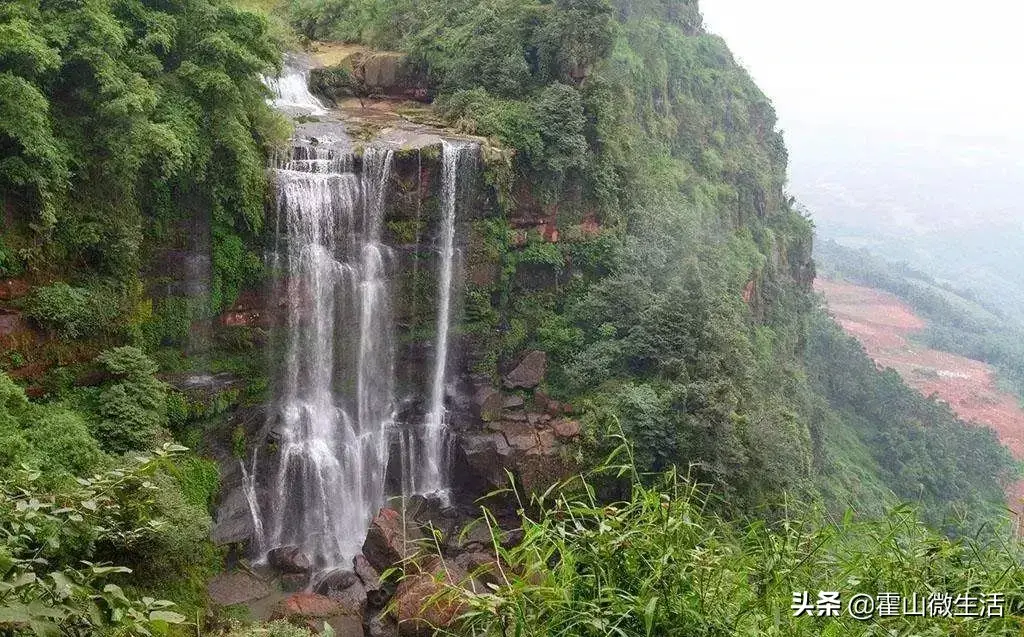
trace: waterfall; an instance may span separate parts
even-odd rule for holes
[[[444,141],[442,147],[442,224],[439,239],[439,260],[437,270],[437,302],[433,368],[431,378],[428,410],[418,442],[412,449],[418,452],[409,459],[411,492],[418,493],[442,491],[450,485],[445,471],[449,464],[447,440],[447,411],[445,405],[445,391],[447,379],[454,268],[456,259],[455,234],[460,182],[474,146],[468,143]]]
[[[383,498],[388,432],[394,419],[394,359],[388,278],[391,255],[381,241],[386,192],[393,158],[392,150],[370,147],[364,150],[361,173],[355,172],[356,159],[350,152],[336,148],[302,145],[293,147],[291,157],[275,171],[278,195],[279,256],[287,297],[287,336],[284,348],[282,377],[276,390],[270,435],[277,439],[276,470],[270,478],[270,500],[265,509],[266,547],[301,546],[320,570],[348,563],[359,550],[369,522]]]
[[[397,257],[382,241],[394,156],[390,147],[370,145],[359,157],[353,153],[342,123],[333,119],[308,90],[306,69],[290,58],[281,77],[266,82],[277,97],[272,103],[284,112],[325,115],[314,123],[300,122],[292,149],[272,164],[277,195],[276,237],[272,265],[286,318],[274,351],[273,403],[267,417],[265,451],[253,452],[251,471],[242,466],[243,488],[253,519],[257,548],[263,555],[277,547],[298,546],[311,557],[318,572],[349,565],[360,549],[370,520],[384,501],[391,445],[397,442],[395,469],[402,493],[444,492],[448,484],[448,415],[445,405],[455,278],[458,260],[456,233],[460,191],[468,166],[475,166],[477,145],[466,142],[443,142],[442,153],[441,222],[436,241],[437,306],[432,368],[420,387],[403,388],[403,401],[422,396],[425,415],[398,423],[395,362],[395,318],[390,287]]]
[[[242,479],[242,489],[248,505],[253,525],[254,539],[256,547],[256,551],[261,552],[264,550],[266,540],[262,522],[261,511],[257,495],[256,488],[255,475],[249,472],[244,462],[240,458],[239,463]],[[254,468],[257,462],[256,451],[254,450],[252,465]]]
[[[319,100],[308,91],[308,71],[301,61],[293,56],[286,56],[281,74],[277,77],[264,77],[264,82],[273,94],[273,98],[269,100],[272,105],[279,110],[296,114],[313,115],[325,115],[327,111]]]

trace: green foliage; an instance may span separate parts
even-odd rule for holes
[[[220,483],[219,471],[216,463],[210,460],[193,456],[189,456],[177,460],[171,472],[179,483],[181,492],[184,499],[188,504],[203,510],[211,508],[219,489]]]
[[[23,261],[16,250],[7,246],[3,236],[0,236],[0,276],[11,277],[15,277],[19,276],[23,273],[24,267]]]
[[[965,528],[975,528],[978,522],[1002,510],[1003,487],[1018,476],[1019,470],[1008,450],[1000,444],[994,432],[986,427],[965,424],[957,418],[949,406],[932,398],[925,398],[907,386],[892,369],[880,374],[858,341],[844,334],[828,317],[819,314],[814,321],[806,351],[807,367],[812,385],[841,416],[841,422],[832,426],[848,427],[879,468],[884,480],[900,499],[919,503],[926,519],[931,523],[962,527],[964,518],[972,520]],[[826,452],[825,466],[833,466],[829,455],[842,454],[842,448]]]
[[[71,5],[25,1],[4,4],[0,12],[0,69],[0,197],[14,199],[26,213],[38,213],[33,220],[45,249],[31,266],[64,264],[126,282],[137,276],[144,225],[151,219],[183,218],[206,210],[214,225],[214,260],[216,303],[228,303],[255,267],[251,258],[237,259],[236,241],[261,229],[266,181],[263,170],[267,147],[279,139],[282,127],[265,102],[259,75],[272,70],[280,57],[263,18],[218,0],[181,0],[158,6],[139,0],[116,2],[107,0]],[[77,310],[84,302],[65,293]]]
[[[226,226],[221,226],[215,222],[212,260],[214,265],[211,296],[211,308],[215,310],[225,308],[237,298],[238,294],[245,285],[257,283],[262,272],[262,261],[256,252],[247,248],[241,236],[235,231]]]
[[[116,333],[120,320],[120,313],[124,310],[121,296],[109,287],[73,287],[61,281],[50,285],[37,287],[25,303],[24,311],[26,315],[64,340],[93,337],[98,335]]]
[[[933,635],[1017,635],[1024,602],[1021,544],[1007,533],[991,541],[952,540],[923,525],[909,506],[893,509],[884,518],[857,522],[850,515],[835,520],[810,507],[792,503],[785,517],[774,523],[727,521],[709,512],[716,508],[695,484],[671,472],[643,482],[627,467],[608,467],[589,476],[591,483],[574,481],[553,488],[523,514],[524,541],[508,549],[500,544],[500,531],[489,514],[482,523],[490,525],[498,563],[480,568],[498,584],[469,593],[457,588],[444,593],[466,604],[458,634],[604,636],[776,635],[781,636],[908,634]],[[979,598],[992,593],[1005,593],[1005,616],[988,619],[894,616],[859,622],[844,611],[839,617],[795,616],[791,609],[794,592],[809,591],[812,603],[818,591],[841,591],[845,603],[859,592],[873,597],[884,590],[908,598],[937,592],[968,593]],[[594,487],[611,483],[627,495],[620,501],[602,504]]]
[[[202,299],[178,296],[163,297],[156,301],[151,315],[141,324],[140,329],[143,343],[150,349],[162,346],[175,346],[180,347],[188,343],[194,321],[202,317],[208,308],[204,307]]]
[[[157,370],[157,365],[139,349],[125,346],[112,349],[104,353],[97,359],[117,380],[102,389],[97,400],[99,420],[94,426],[93,433],[104,449],[113,453],[124,453],[128,451],[146,449],[158,441],[168,423],[166,393],[166,386],[152,376]]]
[[[0,374],[0,480],[20,485],[24,474],[17,469],[21,465],[34,472],[31,484],[32,493],[46,492],[61,502],[93,483],[86,476],[115,462],[104,451],[140,451],[153,447],[164,435],[158,426],[145,435],[160,407],[153,401],[163,398],[163,386],[150,376],[156,367],[135,348],[119,348],[103,354],[102,363],[118,380],[97,392],[96,405],[88,394],[66,403],[32,404],[9,378]],[[219,485],[216,464],[193,456],[181,456],[179,447],[166,447],[175,453],[157,453],[157,459],[135,469],[118,469],[95,480],[104,497],[117,497],[118,512],[103,512],[147,530],[147,534],[117,538],[80,535],[47,539],[55,551],[59,545],[68,567],[83,559],[114,562],[131,569],[131,577],[120,582],[154,597],[167,595],[190,608],[202,607],[205,581],[220,561],[208,539],[211,525],[207,510]],[[116,411],[110,411],[111,391],[116,395]],[[81,582],[92,581],[88,571],[81,573]],[[125,482],[109,483],[120,474]],[[93,438],[91,431],[111,437]],[[150,524],[157,517],[163,522]]]
[[[191,608],[205,607],[205,584],[222,564],[216,550],[209,539],[212,526],[206,503],[191,501],[205,496],[200,492],[211,488],[211,484],[191,483],[198,475],[183,479],[180,467],[163,465],[159,474],[155,475],[152,481],[156,488],[152,503],[162,522],[161,533],[149,535],[132,544],[130,553],[122,554],[100,552],[101,557],[109,561],[117,560],[133,570],[132,584],[139,589],[170,597],[183,606]],[[206,480],[214,479],[208,475],[200,478]],[[201,470],[209,471],[208,465]]]
[[[232,454],[239,459],[243,459],[245,456],[246,444],[247,443],[245,430],[240,424],[232,430],[231,441]]]
[[[23,391],[6,375],[0,373],[0,478],[10,475],[19,465],[46,471],[40,484],[62,483],[72,476],[84,476],[106,464],[106,457],[90,434],[86,419],[80,414],[60,404],[42,405],[30,404]]]
[[[106,457],[97,442],[91,435],[86,420],[80,415],[70,410],[48,409],[41,409],[39,417],[25,431],[25,439],[41,457],[48,459],[47,472],[64,470],[71,475],[79,476],[86,475],[101,465]]]
[[[165,523],[155,502],[160,488],[152,481],[163,458],[180,450],[167,446],[152,458],[142,458],[127,466],[72,483],[55,492],[39,487],[39,472],[19,472],[0,481],[0,553],[3,568],[0,586],[0,627],[5,633],[45,635],[90,635],[116,628],[131,634],[156,635],[168,634],[169,625],[182,623],[186,618],[172,609],[173,603],[148,597],[130,598],[114,580],[132,573],[128,567],[102,564],[100,555],[135,551],[135,547],[165,533]]]
[[[559,83],[553,83],[539,91],[533,100],[504,99],[492,96],[481,88],[459,91],[440,101],[439,109],[456,127],[469,132],[496,138],[500,143],[517,151],[515,161],[520,171],[539,181],[538,192],[553,201],[561,191],[567,178],[580,175],[591,161],[591,151],[585,136],[586,118],[581,94],[573,87]]]
[[[546,265],[550,266],[557,271],[563,270],[565,266],[565,259],[560,248],[557,244],[540,241],[535,241],[527,244],[524,249],[516,252],[511,255],[516,264],[521,263],[530,263]]]

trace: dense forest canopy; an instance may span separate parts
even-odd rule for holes
[[[85,304],[129,306],[140,300],[131,287],[138,277],[144,231],[160,230],[178,219],[201,215],[212,218],[215,268],[214,307],[231,300],[257,267],[242,241],[262,230],[265,188],[264,160],[268,146],[281,137],[282,126],[264,102],[265,89],[259,78],[279,64],[280,51],[268,35],[266,19],[220,1],[54,3],[17,0],[0,8],[4,36],[0,45],[0,84],[2,92],[0,197],[27,211],[24,226],[6,234],[1,262],[7,275],[56,263],[78,287]],[[91,328],[96,331],[124,326],[115,314]],[[53,293],[65,301],[71,292]],[[90,317],[73,317],[86,324]]]
[[[625,494],[609,515],[617,537],[589,531],[603,526],[601,507],[588,508],[571,495],[527,520],[527,541],[502,558],[527,569],[553,563],[544,585],[575,603],[559,605],[522,583],[470,604],[471,622],[496,635],[492,616],[524,626],[561,626],[565,635],[668,634],[686,624],[694,635],[765,629],[793,587],[838,586],[794,556],[821,541],[830,560],[862,579],[876,576],[866,565],[888,563],[877,582],[896,585],[911,566],[918,584],[1000,588],[1021,604],[1015,547],[1004,533],[1004,488],[1019,469],[991,431],[960,422],[949,407],[913,392],[892,370],[882,371],[827,317],[810,290],[812,223],[785,193],[787,154],[772,106],[718,37],[705,31],[693,0],[307,0],[239,6],[226,0],[16,0],[0,5],[0,274],[29,284],[32,292],[8,303],[50,339],[45,364],[12,347],[0,374],[0,490],[0,630],[94,634],[110,624],[159,634],[204,607],[203,580],[224,564],[208,538],[218,470],[198,449],[206,433],[224,425],[224,403],[204,410],[156,377],[201,364],[250,376],[248,393],[224,401],[259,403],[267,384],[259,337],[240,330],[214,340],[204,362],[182,354],[199,321],[214,316],[263,279],[270,184],[264,169],[289,127],[268,105],[262,77],[278,71],[284,41],[331,40],[403,52],[434,88],[434,108],[452,130],[487,137],[514,154],[487,170],[507,217],[487,221],[487,248],[502,268],[496,283],[465,290],[465,318],[458,330],[481,343],[485,376],[527,347],[545,351],[552,362],[544,390],[579,407],[586,437],[578,456],[595,466],[626,438],[632,478],[599,479],[602,489],[565,492]],[[209,225],[210,287],[207,302],[155,294],[150,262],[179,245],[189,224],[204,220]],[[588,221],[601,231],[559,242],[515,242],[507,214],[527,199],[555,214],[564,229]],[[698,610],[690,588],[705,567],[725,573],[719,589],[700,589],[725,606]],[[557,271],[559,285],[537,290],[524,285],[515,272],[533,263]],[[29,397],[17,381],[36,362],[48,369]],[[665,557],[662,584],[646,579],[650,559]],[[908,563],[887,553],[892,543],[915,550]],[[579,509],[585,523],[569,530],[564,511]],[[977,536],[977,551],[969,553],[960,536]],[[917,511],[883,515],[902,501]],[[480,605],[492,602],[502,609],[487,617]],[[793,499],[807,502],[807,512],[790,510]],[[791,570],[769,575],[768,561]]]

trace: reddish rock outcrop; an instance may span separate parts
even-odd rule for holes
[[[26,281],[19,279],[7,279],[0,282],[0,300],[7,301],[17,299],[26,296],[32,288]]]
[[[508,486],[508,472],[515,476],[517,484],[528,493],[542,491],[554,483],[574,473],[578,468],[565,446],[578,438],[581,428],[577,421],[565,418],[554,419],[546,414],[514,412],[506,412],[501,420],[485,423],[481,431],[461,432],[459,442],[462,452],[468,466],[488,487],[497,488]]]
[[[302,622],[297,620],[326,618],[344,613],[341,603],[322,595],[306,592],[299,592],[291,595],[279,603],[271,614],[270,619],[284,619],[298,623]]]
[[[412,524],[405,524],[400,513],[394,509],[382,508],[372,521],[362,548],[362,552],[367,562],[376,569],[384,570],[394,566],[415,553],[417,549],[416,540],[420,539],[420,533]]]
[[[581,431],[581,427],[578,421],[566,419],[559,419],[552,422],[551,430],[559,440],[566,441],[572,440],[578,437]]]
[[[394,613],[398,622],[399,634],[403,637],[426,637],[434,634],[436,629],[448,629],[452,627],[465,608],[456,587],[467,580],[467,573],[453,562],[444,563],[440,558],[430,557],[420,567],[420,572],[406,577],[399,585],[395,593]]]

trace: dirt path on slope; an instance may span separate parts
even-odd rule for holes
[[[824,295],[830,313],[845,331],[860,341],[877,365],[895,369],[908,384],[926,396],[936,393],[941,400],[948,403],[961,418],[991,427],[1017,460],[1024,460],[1024,410],[1014,395],[998,390],[994,369],[987,364],[964,357],[927,348],[911,341],[910,337],[924,328],[926,324],[904,303],[893,295],[870,288],[832,280],[818,278],[814,285],[816,291]],[[1013,509],[1020,514],[1024,509],[1024,479],[1010,486],[1007,494]]]

